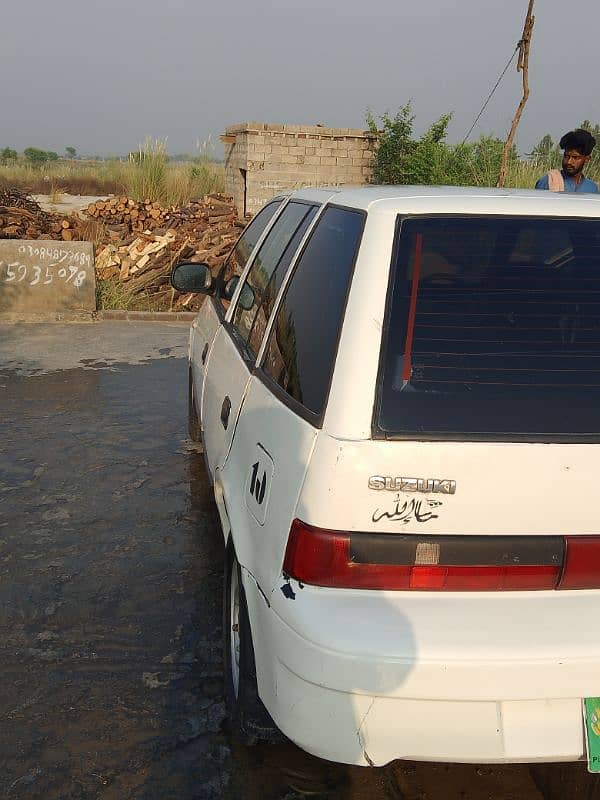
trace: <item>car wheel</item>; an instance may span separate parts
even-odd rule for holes
[[[585,765],[581,763],[534,764],[530,766],[530,773],[544,800],[596,800],[600,800],[600,777],[587,772]]]
[[[189,435],[192,441],[197,442],[201,442],[201,428],[196,405],[196,401],[191,366],[189,370],[188,387],[188,427]]]
[[[224,586],[223,619],[223,639],[225,690],[225,699],[232,732],[238,738],[246,745],[254,744],[259,741],[280,741],[284,738],[275,725],[258,694],[253,644],[247,606],[240,567],[230,540],[226,553],[226,564]]]

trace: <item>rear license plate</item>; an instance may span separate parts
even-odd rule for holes
[[[585,698],[583,703],[586,735],[588,771],[592,773],[600,773],[600,697],[594,697],[590,698]]]

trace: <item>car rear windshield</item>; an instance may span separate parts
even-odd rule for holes
[[[536,440],[600,439],[600,219],[471,216],[467,217],[410,217],[399,220],[383,347],[377,432],[390,437],[457,438],[510,438]]]

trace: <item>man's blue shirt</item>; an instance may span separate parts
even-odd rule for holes
[[[590,179],[583,177],[580,183],[576,183],[572,178],[565,174],[565,172],[560,170],[564,180],[565,192],[590,193],[600,193],[596,183]],[[549,189],[548,175],[546,174],[539,179],[535,186],[536,189],[545,190]]]

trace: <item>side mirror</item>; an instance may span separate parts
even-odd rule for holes
[[[176,265],[173,269],[171,275],[171,284],[178,292],[193,292],[205,294],[211,294],[214,289],[214,284],[210,268],[207,264],[201,263],[189,263],[185,262]]]
[[[254,307],[255,301],[255,293],[246,281],[243,286],[237,303],[245,310],[250,310]],[[239,283],[240,277],[238,276],[233,276],[226,284],[223,290],[223,297],[227,300],[231,301]]]

